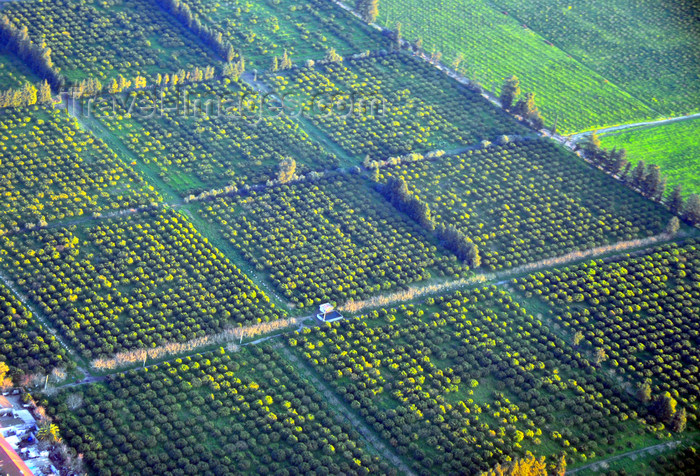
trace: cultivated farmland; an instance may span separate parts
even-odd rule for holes
[[[87,227],[71,227],[37,231],[18,237],[3,238],[2,247],[5,251],[2,261],[4,271],[13,278],[72,346],[87,358],[106,356],[119,352],[188,340],[224,330],[228,327],[274,320],[284,315],[285,311],[277,311],[264,293],[223,256],[221,252],[209,244],[183,216],[171,211],[157,212],[106,221]]]
[[[286,115],[271,112],[265,98],[243,82],[224,79],[166,88],[157,95],[136,92],[114,101],[110,98],[93,102],[94,116],[139,159],[142,167],[153,172],[182,195],[232,184],[238,186],[263,182],[276,178],[280,162],[289,158],[296,159],[300,173],[338,167],[339,159],[305,131],[303,126]]]
[[[651,392],[646,401],[669,392],[684,405],[691,405],[697,400],[700,356],[696,342],[700,334],[700,303],[696,293],[700,285],[700,248],[696,239],[683,245],[671,244],[658,247],[641,256],[617,259],[609,262],[591,261],[572,268],[545,271],[513,282],[513,287],[526,296],[542,299],[551,306],[549,318],[562,326],[569,338],[578,340],[593,352],[606,354],[611,369],[638,385],[648,380]]]
[[[3,179],[0,183],[1,203],[0,232],[16,231],[23,227],[36,225],[40,223],[72,219],[93,213],[107,213],[145,206],[159,200],[158,195],[127,165],[118,158],[103,142],[79,127],[76,120],[67,115],[65,111],[39,106],[23,108],[7,108],[0,111],[0,169]]]
[[[278,93],[286,94],[299,105],[305,116],[350,154],[358,158],[385,159],[393,155],[440,149],[447,150],[484,139],[492,139],[503,133],[518,134],[528,132],[522,126],[491,106],[478,94],[445,78],[439,71],[406,54],[393,53],[319,65],[313,68],[297,68],[288,73],[273,74],[268,80]]]
[[[54,336],[50,335],[21,301],[4,285],[0,284],[0,349],[5,362],[14,370],[24,373],[47,373],[57,367],[65,366],[68,362],[64,350]]]
[[[700,199],[698,184],[697,54],[698,10],[692,2],[499,0],[354,0],[13,0],[0,3],[0,377],[1,473],[26,472],[22,459],[36,476],[218,475],[563,476],[695,473],[699,443],[700,277]]]
[[[322,60],[332,48],[342,55],[377,49],[387,43],[378,32],[359,22],[354,21],[349,13],[323,0],[300,1],[296,0],[286,0],[251,2],[236,0],[215,1],[211,0],[195,0],[190,3],[192,10],[230,42],[236,52],[244,57],[250,66],[264,70],[272,67],[274,58],[281,59],[285,53],[298,65],[309,59]]]
[[[287,467],[297,467],[302,475],[312,470],[329,474],[395,474],[388,464],[369,454],[359,440],[359,435],[347,422],[340,419],[320,394],[310,389],[289,364],[273,349],[254,348],[250,351],[231,354],[220,351],[210,354],[196,355],[142,370],[109,378],[107,382],[65,394],[53,402],[56,417],[70,445],[80,451],[89,465],[99,474],[166,474],[182,469],[192,474],[273,474]]]
[[[436,276],[453,275],[468,269],[430,240],[419,226],[397,213],[378,193],[357,177],[336,176],[279,187],[236,199],[220,199],[204,207],[204,213],[223,229],[223,233],[251,265],[266,272],[280,293],[300,308],[327,301],[340,303],[357,299]]]
[[[380,309],[358,319],[340,322],[295,334],[288,341],[372,427],[419,471],[428,474],[477,474],[514,454],[522,447],[534,448],[541,455],[566,454],[568,462],[583,461],[624,448],[625,441],[650,437],[636,419],[635,403],[625,394],[616,389],[603,373],[531,315],[507,293],[494,287],[486,287],[428,300],[428,306],[402,306],[398,309]]]
[[[181,68],[189,70],[197,66],[206,66],[218,61],[216,55],[173,17],[169,15],[152,0],[123,0],[74,2],[66,0],[31,0],[8,3],[2,10],[18,28],[26,27],[33,42],[38,44],[44,41],[51,50],[51,58],[69,83],[89,78],[95,78],[107,84],[107,79],[113,79],[122,74],[129,81],[139,75],[149,78],[155,77],[157,73],[172,73]]]
[[[0,53],[0,90],[4,90],[8,89],[21,87],[26,82],[34,83],[40,79],[23,63],[19,59],[9,52],[4,51]]]

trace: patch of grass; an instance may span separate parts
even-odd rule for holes
[[[653,126],[642,126],[609,133],[601,136],[602,145],[606,148],[623,148],[627,151],[629,160],[635,164],[641,160],[648,164],[657,164],[668,179],[668,189],[677,184],[682,185],[685,194],[700,192],[700,118],[696,118]]]

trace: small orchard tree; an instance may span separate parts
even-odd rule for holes
[[[515,100],[517,100],[521,92],[519,79],[515,76],[512,76],[506,80],[502,88],[500,98],[499,98],[503,109],[507,110],[511,108]]]

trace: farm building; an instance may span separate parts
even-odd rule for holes
[[[334,322],[343,319],[342,314],[336,310],[334,308],[330,303],[325,303],[319,306],[319,312],[316,317],[322,322]]]

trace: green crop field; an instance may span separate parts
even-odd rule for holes
[[[225,235],[252,265],[267,272],[280,293],[296,305],[305,308],[327,301],[341,303],[430,278],[433,275],[458,274],[462,267],[453,256],[435,246],[417,224],[400,215],[375,191],[358,178],[338,176],[320,179],[313,182],[280,187],[235,200],[220,199],[204,209],[204,213],[223,229]]]
[[[504,80],[512,75],[518,76],[523,90],[535,93],[547,126],[551,127],[556,122],[558,132],[567,133],[626,122],[632,122],[658,115],[643,102],[619,88],[616,82],[597,73],[554,46],[547,44],[544,38],[516,20],[479,0],[428,2],[416,0],[386,0],[381,3],[379,24],[394,30],[396,22],[400,22],[404,39],[412,41],[418,38],[423,39],[423,48],[429,52],[439,51],[449,65],[460,55],[463,59],[459,70],[467,77],[498,93]]]
[[[201,235],[183,216],[171,211],[114,219],[87,227],[70,227],[40,230],[25,235],[4,237],[1,246],[5,251],[1,261],[4,271],[12,276],[67,340],[86,358],[105,356],[118,352],[188,340],[222,331],[231,326],[271,321],[283,316],[286,311],[277,311],[264,293]],[[70,271],[70,279],[62,279],[64,269]]]
[[[69,362],[64,350],[54,336],[50,335],[26,306],[5,286],[0,283],[0,348],[5,362],[15,371],[26,373],[46,373]]]
[[[221,351],[210,354],[199,354],[128,375],[124,374],[97,385],[64,394],[55,401],[56,417],[70,445],[79,449],[96,474],[169,474],[183,468],[190,474],[274,474],[293,464],[306,474],[312,468],[327,474],[391,474],[388,464],[369,454],[356,431],[336,414],[320,394],[312,390],[275,350],[258,348],[228,354]]]
[[[276,116],[263,109],[263,97],[242,81],[225,79],[163,89],[158,97],[147,92],[113,101],[113,97],[94,101],[90,117],[100,121],[140,162],[139,166],[150,169],[182,195],[232,184],[239,186],[263,182],[275,178],[281,161],[292,156],[298,163],[299,172],[336,168],[339,158],[307,133],[303,126],[286,115]]]
[[[690,0],[663,2],[652,0],[566,0],[494,0],[501,8],[586,66],[597,72],[662,114],[679,115],[697,111],[700,103],[700,83],[697,78],[700,71],[700,50],[696,47],[700,34],[700,9],[697,2]]]
[[[25,109],[7,108],[0,111],[0,169],[3,179],[0,183],[0,192],[3,197],[0,218],[0,231],[4,232],[29,225],[36,225],[42,220],[49,222],[79,217],[85,214],[114,212],[128,208],[145,206],[159,200],[159,196],[128,166],[122,162],[106,144],[78,126],[77,121],[62,110],[33,106]]]
[[[580,345],[593,351],[603,350],[613,370],[638,384],[649,378],[652,396],[670,391],[683,406],[696,403],[700,382],[696,366],[700,359],[700,353],[694,341],[700,334],[700,300],[690,292],[700,287],[700,243],[694,239],[684,245],[670,244],[653,249],[643,256],[605,261],[592,261],[564,269],[550,270],[513,281],[513,287],[528,297],[538,297],[550,305],[548,319],[563,327],[569,339],[573,340],[575,334],[580,332]],[[669,374],[668,367],[676,369]]]
[[[628,158],[633,164],[643,160],[646,164],[655,164],[660,166],[662,171],[667,176],[669,186],[679,184],[683,187],[684,193],[700,193],[700,118],[658,125],[642,126],[608,133],[601,136],[601,143],[604,148],[625,148]]]
[[[437,70],[406,54],[393,53],[367,57],[347,59],[341,63],[331,63],[274,74],[266,78],[276,92],[299,104],[304,116],[350,154],[359,159],[368,156],[375,159],[385,159],[391,156],[438,149],[448,150],[487,139],[493,139],[503,134],[526,134],[527,130],[504,113],[490,106],[484,98],[447,78]]]

